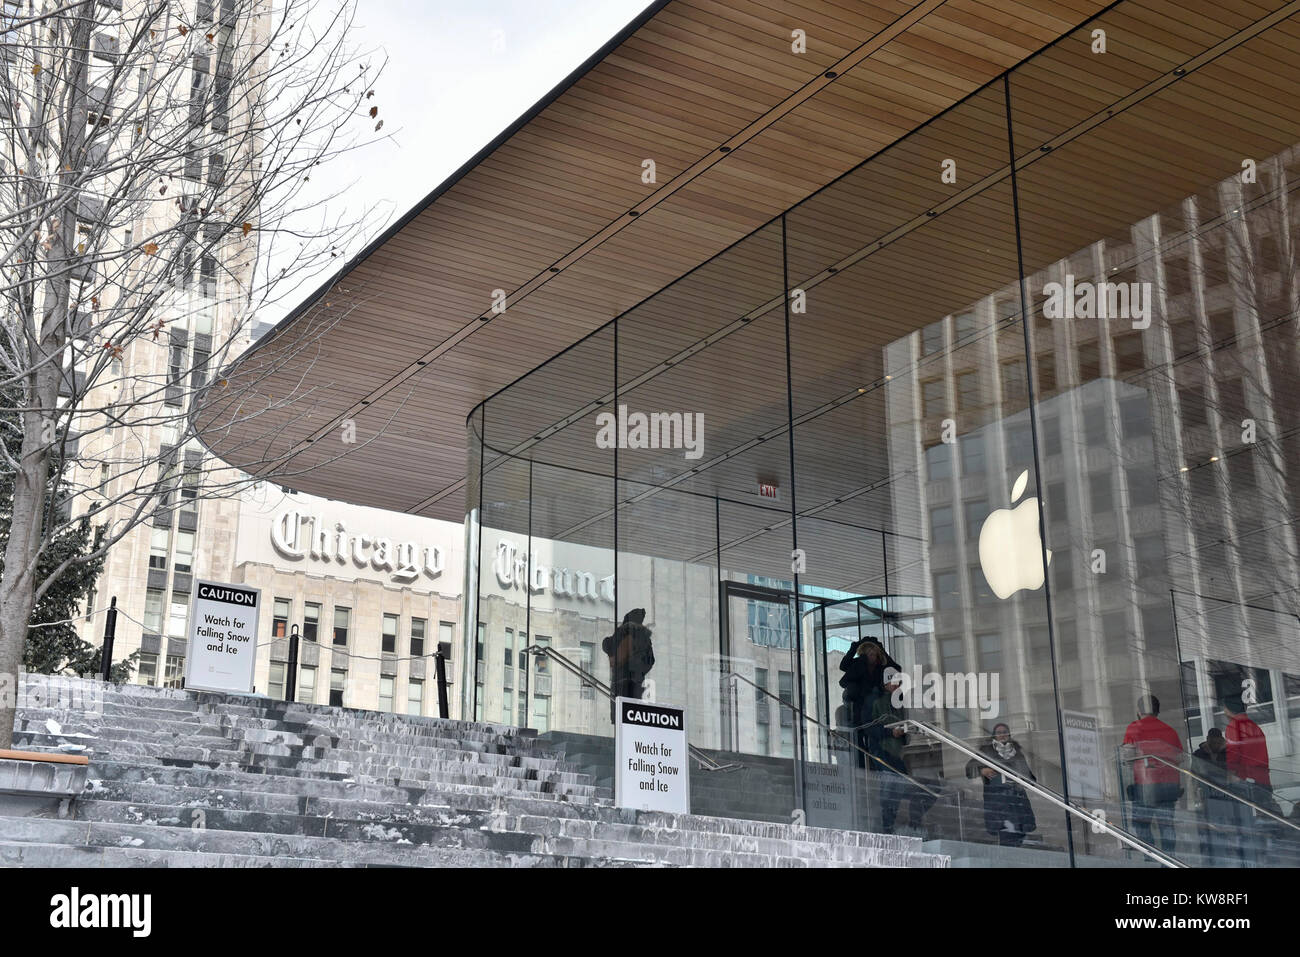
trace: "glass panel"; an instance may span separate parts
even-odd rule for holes
[[[1169,72],[1249,24],[1256,12],[1228,7],[1190,31],[1171,31],[1155,3],[1125,3],[1102,16],[1136,31],[1110,54],[1107,85],[1078,82],[1097,69],[1083,30],[1011,75],[1016,151],[1026,159],[1018,178],[1028,288],[1037,312],[1030,328],[1039,416],[1060,432],[1060,443],[1045,449],[1055,637],[1063,704],[1091,728],[1099,768],[1070,768],[1071,797],[1193,865],[1262,861],[1269,823],[1236,800],[1179,772],[1178,763],[1266,806],[1282,791],[1246,780],[1240,743],[1224,752],[1219,731],[1252,725],[1270,755],[1282,746],[1273,676],[1298,664],[1293,595],[1300,584],[1291,474],[1300,446],[1288,425],[1297,402],[1291,193],[1300,120],[1291,110],[1238,110],[1252,95],[1252,70],[1292,62],[1296,18],[1229,46],[1179,79]],[[1076,831],[1082,853],[1112,856],[1115,842]],[[1086,116],[1096,117],[1086,130],[1039,147]],[[1176,162],[1151,164],[1153,156],[1177,157]]]

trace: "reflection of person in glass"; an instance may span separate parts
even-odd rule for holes
[[[1136,837],[1154,846],[1153,828],[1157,833],[1161,848],[1171,854],[1175,852],[1177,836],[1174,826],[1174,808],[1182,792],[1178,767],[1183,761],[1182,743],[1176,731],[1158,718],[1160,703],[1157,697],[1150,695],[1138,700],[1137,719],[1127,727],[1123,743],[1127,756],[1139,758],[1132,762],[1134,783],[1131,796],[1134,803],[1133,824]]]
[[[995,724],[990,740],[979,748],[980,752],[991,760],[992,765],[973,757],[967,764],[966,773],[968,777],[982,776],[983,780],[985,829],[991,835],[996,835],[1001,846],[1019,846],[1024,842],[1025,836],[1036,829],[1036,819],[1027,793],[1021,785],[1004,775],[999,768],[1004,767],[1031,781],[1037,781],[1029,766],[1023,747],[1010,736],[1010,727],[1005,723]]]
[[[852,644],[842,658],[839,667],[844,674],[838,683],[843,690],[842,699],[849,709],[848,726],[860,728],[871,720],[872,707],[875,697],[883,692],[883,674],[887,667],[899,668],[881,645],[870,639],[864,638]],[[867,745],[865,731],[858,731],[858,745],[865,749]],[[864,767],[866,759],[862,753],[858,752],[857,766]]]
[[[1273,798],[1269,764],[1269,754],[1264,732],[1246,713],[1247,708],[1241,695],[1233,694],[1225,697],[1222,702],[1223,712],[1229,723],[1224,733],[1226,744],[1226,767],[1234,791],[1255,805],[1276,812],[1280,810]],[[1262,858],[1265,846],[1263,828],[1268,819],[1262,816],[1256,817],[1254,810],[1247,805],[1237,804],[1238,822],[1247,866],[1257,865]]]
[[[602,640],[602,651],[609,657],[611,672],[611,721],[615,721],[615,707],[614,698],[623,697],[639,699],[643,693],[645,677],[653,667],[655,662],[651,640],[651,629],[643,625],[646,612],[644,608],[636,608],[626,614],[622,623],[613,634]]]
[[[1226,741],[1220,728],[1211,727],[1201,745],[1191,755],[1191,770],[1202,780],[1199,787],[1202,799],[1201,853],[1208,858],[1214,858],[1214,864],[1238,863],[1239,843],[1235,829],[1238,825],[1237,802],[1226,791],[1231,792],[1227,767]]]
[[[872,757],[869,770],[876,773],[881,812],[881,829],[883,833],[892,833],[900,805],[903,800],[909,800],[908,827],[914,831],[919,831],[924,816],[937,799],[935,795],[920,787],[910,778],[903,752],[906,739],[903,726],[889,726],[906,718],[906,710],[894,706],[892,696],[900,686],[897,679],[898,669],[888,665],[881,675],[882,684],[879,692],[871,696],[870,722],[866,730],[868,752]]]

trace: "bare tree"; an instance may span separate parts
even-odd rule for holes
[[[0,479],[11,487],[0,593],[0,748],[11,744],[18,674],[33,605],[74,563],[96,561],[133,529],[207,496],[232,494],[250,477],[188,451],[190,397],[201,390],[222,388],[232,408],[257,382],[210,384],[208,370],[221,368],[248,345],[252,317],[281,300],[305,279],[341,263],[341,251],[359,232],[357,223],[326,219],[307,185],[316,166],[374,136],[381,126],[372,83],[378,71],[352,46],[353,0],[105,0],[70,3],[57,0],[4,0],[0,34],[0,265],[0,429],[6,430]],[[50,563],[51,546],[88,514],[98,528],[93,546]],[[309,336],[268,365],[311,361]],[[300,393],[276,397],[275,407],[311,408],[307,375]]]

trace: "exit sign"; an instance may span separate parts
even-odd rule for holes
[[[780,490],[778,485],[774,483],[760,483],[759,488],[759,493],[760,497],[769,499],[780,500]]]

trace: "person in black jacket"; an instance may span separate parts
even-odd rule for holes
[[[651,629],[643,625],[646,612],[643,607],[628,611],[623,621],[613,634],[602,640],[602,651],[609,657],[611,672],[611,722],[615,721],[615,698],[622,697],[640,699],[643,693],[645,677],[653,667],[655,662],[651,639]]]
[[[1021,745],[1010,737],[1009,725],[999,722],[994,728],[990,740],[978,749],[994,763],[987,763],[973,757],[966,766],[967,777],[983,777],[985,830],[997,836],[1001,846],[1020,846],[1028,833],[1037,829],[1036,821],[1028,795],[1022,786],[1004,775],[998,768],[1004,767],[1031,781],[1036,781]]]
[[[889,667],[901,670],[880,644],[867,637],[852,644],[841,660],[839,667],[843,674],[838,684],[843,690],[842,699],[848,710],[847,727],[859,728],[871,720],[874,699],[883,692],[883,677],[885,669]],[[864,750],[867,746],[866,733],[860,729],[857,733],[858,743]],[[857,752],[857,765],[864,768],[866,759],[862,752]]]

